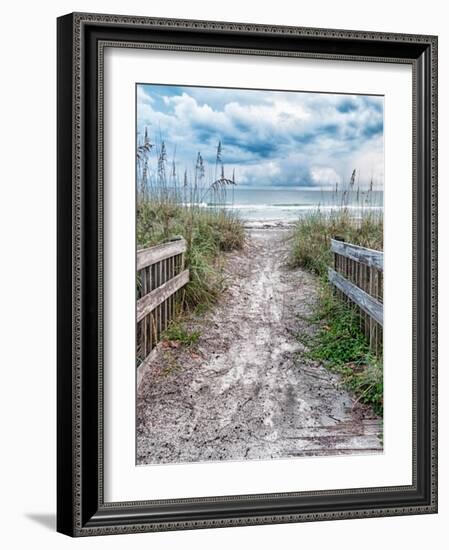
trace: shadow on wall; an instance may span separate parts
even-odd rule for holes
[[[41,525],[46,528],[52,531],[56,531],[56,514],[52,513],[46,513],[48,514],[40,513],[29,513],[24,516],[30,520]]]

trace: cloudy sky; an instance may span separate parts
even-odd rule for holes
[[[208,177],[213,177],[218,140],[222,142],[222,159],[225,165],[225,175],[230,177],[234,168],[237,183],[245,187],[285,186],[290,187],[333,187],[336,182],[343,183],[348,181],[354,168],[359,172],[360,188],[367,187],[372,177],[377,190],[383,187],[383,98],[372,96],[211,88],[138,84],[137,89],[137,122],[138,140],[147,128],[151,141],[159,146],[161,140],[165,142],[170,164],[175,156],[178,173],[193,172],[197,153],[201,152],[206,164]],[[154,147],[151,156],[151,169],[156,170],[157,154]]]

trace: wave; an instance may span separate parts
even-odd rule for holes
[[[380,205],[361,204],[347,205],[335,204],[323,205],[300,203],[265,204],[257,203],[259,204],[248,204],[240,203],[232,204],[202,203],[198,203],[194,206],[213,208],[214,207],[218,207],[230,209],[241,209],[243,210],[248,209],[255,210],[253,209],[263,210],[280,208],[286,210],[334,210],[347,209],[351,210],[364,209],[373,209],[380,210],[384,207]],[[190,204],[186,204],[186,206],[191,206]]]
[[[217,208],[224,208],[230,211],[235,210],[241,217],[246,218],[269,219],[279,220],[284,219],[293,219],[294,216],[298,216],[302,213],[315,212],[322,212],[331,213],[346,210],[357,216],[365,212],[380,212],[384,209],[382,205],[370,204],[363,203],[346,205],[338,204],[331,204],[291,203],[235,203],[219,204],[210,202],[188,203],[187,202],[183,205],[188,208],[193,207],[208,209]]]
[[[203,208],[214,206],[212,204],[204,202],[197,203],[193,202],[193,203],[188,202],[181,204],[185,207],[194,207],[192,206],[201,207],[205,207]]]

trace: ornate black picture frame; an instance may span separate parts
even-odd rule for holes
[[[428,513],[437,512],[437,131],[437,40],[435,36],[413,35],[154,18],[75,13],[58,18],[58,388],[58,463],[57,530],[68,535],[80,536],[292,522]],[[411,65],[413,72],[413,233],[413,422],[413,484],[405,486],[274,494],[244,495],[167,500],[130,502],[104,503],[103,486],[103,344],[102,338],[103,286],[102,246],[103,242],[102,132],[103,54],[105,43],[123,47],[155,47],[176,50],[250,54],[257,56],[291,56],[311,58],[403,63]]]

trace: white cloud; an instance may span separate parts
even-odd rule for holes
[[[329,167],[323,167],[313,166],[310,170],[310,174],[312,179],[314,183],[321,186],[325,185],[329,186],[335,184],[336,182],[341,183],[341,175],[336,172],[333,168]]]
[[[147,94],[144,87],[142,86],[137,86],[137,101],[139,105],[146,104],[150,104],[155,102],[151,96],[152,95]]]
[[[264,161],[254,165],[244,165],[236,168],[238,175],[238,181],[242,184],[254,184],[261,183],[262,185],[268,182],[278,181],[280,176],[283,174],[280,166],[279,161]]]
[[[381,184],[383,183],[383,104],[381,98],[325,94],[232,90],[182,87],[174,89],[168,86],[139,86],[138,91],[138,128],[149,126],[153,141],[164,139],[170,153],[175,147],[179,171],[192,166],[199,150],[210,165],[214,165],[218,140],[222,140],[224,161],[229,171],[235,168],[241,183],[264,185],[331,185],[348,180],[355,167],[360,174],[360,186],[367,186],[372,176]],[[155,155],[152,162],[158,162]]]

